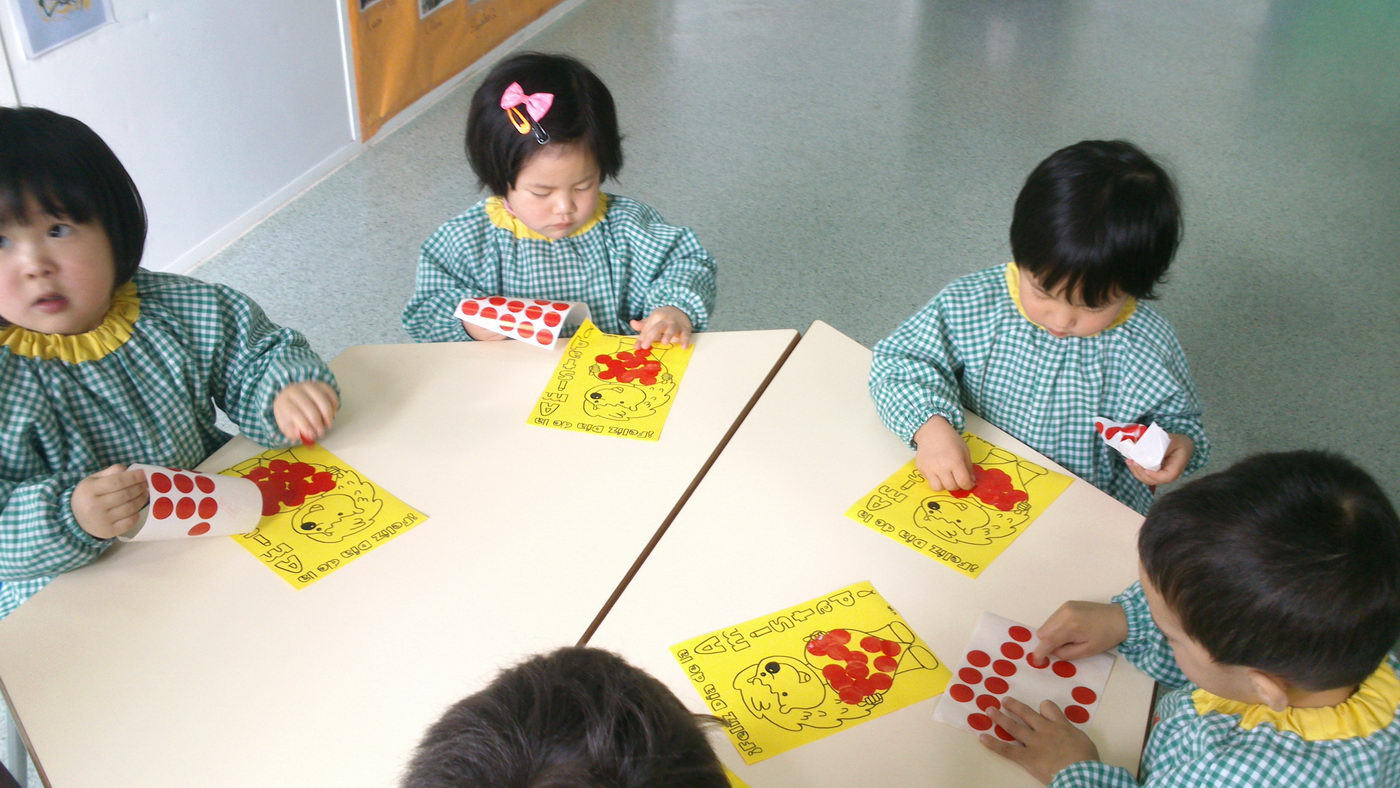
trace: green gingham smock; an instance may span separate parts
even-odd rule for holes
[[[217,405],[253,440],[267,446],[287,445],[272,415],[273,399],[287,384],[315,379],[335,386],[334,376],[298,332],[272,324],[254,302],[235,290],[177,275],[137,271],[131,282],[119,287],[108,314],[98,329],[79,335],[47,335],[14,326],[0,327],[0,410],[4,420],[0,446],[0,617],[7,615],[56,575],[91,562],[111,543],[83,532],[69,506],[73,489],[83,478],[110,465],[137,462],[192,469],[231,437],[215,427]]]
[[[1144,779],[1140,784],[1128,771],[1097,761],[1081,761],[1055,774],[1050,788],[1128,788],[1140,785],[1156,788],[1287,788],[1373,788],[1400,786],[1400,662],[1392,655],[1341,705],[1318,708],[1290,708],[1278,713],[1266,707],[1224,699],[1190,684],[1179,669],[1165,638],[1152,621],[1140,584],[1135,584],[1114,599],[1127,613],[1129,638],[1117,648],[1121,655],[1170,689],[1157,701],[1157,720],[1151,732],[1142,763]]]
[[[965,428],[964,407],[1136,510],[1145,513],[1153,501],[1150,489],[1132,476],[1122,457],[1094,432],[1095,416],[1122,422],[1157,423],[1166,431],[1188,435],[1196,445],[1185,473],[1192,473],[1206,462],[1210,449],[1201,421],[1201,408],[1183,351],[1169,323],[1144,304],[1130,300],[1114,324],[1095,336],[1058,338],[1025,317],[1015,294],[1015,263],[987,269],[955,280],[922,309],[875,346],[869,386],[883,424],[913,448],[913,434],[935,415],[941,415],[960,431]]]
[[[406,331],[418,341],[455,341],[471,339],[453,313],[460,301],[468,298],[498,296],[588,303],[593,323],[607,334],[635,334],[627,321],[644,318],[660,306],[674,306],[686,314],[697,332],[707,328],[716,293],[716,264],[690,229],[665,224],[655,209],[625,197],[601,194],[595,217],[568,236],[554,241],[532,231],[510,213],[499,196],[487,197],[463,214],[446,222],[422,244],[413,295],[401,317]]]

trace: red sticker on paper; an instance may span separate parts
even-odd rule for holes
[[[201,519],[211,519],[217,514],[218,508],[218,504],[215,498],[209,497],[201,500],[198,505],[198,514]]]
[[[966,683],[971,684],[979,683],[982,679],[982,674],[974,668],[965,667],[960,669],[958,675],[961,680]]]
[[[153,503],[151,512],[152,516],[157,519],[164,519],[170,516],[173,512],[174,506],[170,498],[166,497],[160,497]]]
[[[1090,717],[1089,711],[1077,705],[1069,705],[1064,710],[1065,717],[1071,721],[1078,724],[1082,724],[1088,721]]]
[[[1093,704],[1097,699],[1097,695],[1092,689],[1082,686],[1076,686],[1071,692],[1072,698],[1079,703],[1087,705]]]
[[[973,698],[975,693],[970,687],[962,684],[954,684],[949,690],[949,696],[956,701],[965,703]]]
[[[978,650],[972,650],[967,655],[967,661],[971,664],[978,667],[984,667],[990,664],[990,657],[985,652]]]
[[[1056,674],[1064,678],[1069,678],[1077,674],[1077,669],[1072,663],[1065,661],[1057,661],[1052,667],[1052,671]]]
[[[199,536],[207,533],[210,529],[210,524],[206,522],[202,522],[190,528],[187,533],[191,536]]]
[[[1016,643],[1008,642],[1002,645],[1000,649],[1003,655],[1009,659],[1018,659],[1024,655],[1024,649]]]
[[[467,316],[473,316],[481,309],[479,302],[473,301],[466,301],[461,304],[460,311]]]
[[[987,690],[996,694],[1003,694],[1007,692],[1009,688],[1009,684],[1003,679],[996,676],[988,677],[984,685]]]
[[[170,491],[171,487],[170,479],[165,474],[158,472],[152,472],[150,475],[150,484],[158,493],[166,493]]]
[[[1030,631],[1026,628],[1021,626],[1014,626],[1008,629],[1009,636],[1014,640],[1020,642],[1028,642],[1032,636]]]
[[[199,490],[207,494],[212,494],[215,489],[215,484],[213,479],[204,475],[200,475],[195,477],[194,481]]]
[[[182,497],[175,506],[175,513],[178,518],[183,519],[187,519],[193,516],[196,510],[196,505],[194,500],[189,497]]]
[[[190,477],[185,474],[176,474],[173,479],[175,488],[182,493],[190,493],[193,489],[193,483]]]
[[[968,725],[973,728],[980,731],[988,730],[993,724],[991,719],[987,715],[978,713],[973,713],[968,715],[967,720]]]

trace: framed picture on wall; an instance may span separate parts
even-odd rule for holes
[[[15,8],[15,18],[21,31],[27,57],[33,59],[105,25],[112,21],[111,8],[108,0],[9,0]]]

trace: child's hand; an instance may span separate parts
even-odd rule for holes
[[[491,341],[508,339],[505,335],[462,321],[466,333],[474,339],[480,341]]]
[[[1077,601],[1070,601],[1061,605],[1042,625],[1036,633],[1040,643],[1031,653],[1041,659],[1052,657],[1065,660],[1082,658],[1103,652],[1120,644],[1128,637],[1128,627],[1126,615],[1120,605]]]
[[[983,745],[994,752],[1015,762],[1047,786],[1057,773],[1073,763],[1100,759],[1096,747],[1090,738],[1066,719],[1056,704],[1047,700],[1042,703],[1039,712],[1013,698],[1007,697],[1001,709],[989,708],[988,712],[993,721],[1020,743],[1004,742],[989,734],[980,734],[979,739]]]
[[[944,417],[935,415],[914,434],[916,449],[916,467],[926,478],[930,487],[936,491],[970,489],[975,486],[975,478],[968,448],[958,431]]]
[[[148,494],[144,473],[140,470],[128,470],[124,465],[113,465],[83,479],[77,484],[71,497],[71,508],[80,527],[89,534],[100,539],[110,539],[126,532],[136,525],[137,513],[146,505]]]
[[[670,306],[656,308],[645,320],[629,320],[632,329],[638,332],[636,347],[640,349],[649,348],[655,341],[670,344],[679,344],[683,347],[689,347],[692,324],[690,318],[680,309]]]
[[[338,398],[333,388],[322,381],[303,381],[288,385],[276,397],[273,404],[273,415],[280,431],[291,442],[314,443],[330,428],[338,408]]]
[[[1144,484],[1153,487],[1177,480],[1183,473],[1194,452],[1194,440],[1183,434],[1169,433],[1169,444],[1160,469],[1155,472],[1144,468],[1133,460],[1125,458],[1126,463],[1133,476]]]

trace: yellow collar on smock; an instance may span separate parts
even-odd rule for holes
[[[485,209],[488,217],[495,226],[511,231],[514,236],[519,239],[553,240],[531,229],[506,207],[504,198],[500,196],[491,196],[486,200]],[[593,228],[606,214],[608,203],[608,194],[600,193],[595,211],[591,218],[566,237],[576,237],[584,234]]]
[[[1018,268],[1014,261],[1007,263],[1005,270],[1005,280],[1011,298],[1021,316],[1038,328],[1045,330],[1045,327],[1031,320],[1021,303],[1019,288],[1019,277]],[[1135,298],[1130,297],[1126,302],[1113,322],[1103,330],[1100,334],[1113,329],[1128,321],[1136,311],[1137,303]]]
[[[108,312],[101,324],[90,331],[79,334],[49,334],[29,330],[16,325],[7,326],[0,330],[0,346],[6,347],[17,355],[43,360],[57,359],[71,363],[99,360],[121,347],[130,337],[140,313],[140,301],[135,283],[127,282],[116,289]]]
[[[1192,702],[1200,715],[1214,711],[1229,715],[1239,715],[1241,728],[1250,729],[1267,722],[1280,731],[1290,731],[1309,741],[1336,740],[1368,736],[1390,725],[1400,704],[1400,680],[1387,659],[1344,703],[1327,707],[1289,707],[1282,711],[1276,711],[1263,704],[1249,704],[1220,697],[1202,689],[1193,691]]]

